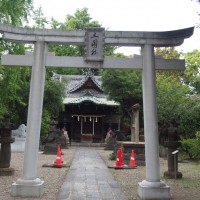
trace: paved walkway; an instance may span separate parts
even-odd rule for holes
[[[81,147],[78,148],[71,166],[67,174],[66,178],[62,187],[58,195],[57,200],[127,200],[127,199],[120,189],[118,183],[114,179],[107,167],[94,148],[90,147]]]

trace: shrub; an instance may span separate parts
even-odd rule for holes
[[[47,136],[49,132],[50,124],[51,117],[50,116],[49,112],[45,109],[43,109],[42,120],[41,127],[40,142],[41,140],[41,144]]]
[[[197,131],[195,135],[198,141],[199,139],[200,141],[200,131]]]
[[[111,153],[109,156],[109,160],[116,160],[116,155],[115,157],[114,153]]]
[[[182,147],[181,145],[181,150],[188,154],[191,159],[199,159],[200,157],[200,141],[196,139],[184,139],[181,141]]]

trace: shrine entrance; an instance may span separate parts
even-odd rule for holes
[[[106,31],[102,29],[74,30],[40,30],[12,27],[4,24],[0,24],[0,31],[5,39],[9,41],[21,42],[34,44],[34,50],[33,55],[8,55],[2,56],[2,65],[17,66],[32,66],[32,70],[30,91],[28,115],[27,126],[27,135],[25,147],[23,174],[16,182],[12,184],[12,196],[31,197],[37,196],[38,197],[42,195],[44,191],[44,182],[37,177],[37,164],[40,132],[42,111],[45,76],[45,67],[57,67],[104,68],[141,69],[143,74],[142,80],[143,90],[144,129],[145,143],[146,176],[144,181],[138,183],[138,196],[144,200],[151,199],[158,200],[163,199],[170,200],[170,187],[160,180],[158,132],[156,101],[155,69],[170,69],[179,70],[184,69],[184,60],[165,60],[161,58],[156,58],[154,54],[154,47],[161,47],[176,46],[182,44],[185,38],[190,37],[193,33],[194,27],[179,30],[162,32],[110,31]],[[73,45],[80,45],[85,46],[86,51],[85,57],[61,57],[48,54],[47,49],[49,43]],[[140,46],[142,49],[142,56],[137,56],[133,58],[112,58],[104,57],[103,50],[104,45],[121,46]]]
[[[66,91],[66,95],[63,101],[64,105],[64,110],[60,114],[58,118],[59,122],[59,126],[62,130],[63,127],[68,133],[71,142],[82,142],[87,141],[97,143],[105,142],[104,141],[108,128],[110,127],[114,130],[120,130],[120,124],[119,103],[108,99],[108,97],[103,91],[101,86],[102,82],[101,80],[101,76],[94,75],[94,72],[90,69],[86,69],[83,75],[70,75],[54,74],[53,79],[62,81],[67,79]]]
[[[103,116],[94,116],[80,115],[82,116],[77,115],[79,116],[73,116],[72,124],[73,124],[72,130],[74,134],[72,134],[72,141],[81,142],[87,141],[88,142],[103,142],[104,136],[102,133],[103,128],[102,123],[103,125]]]

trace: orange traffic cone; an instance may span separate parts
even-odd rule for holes
[[[57,156],[55,161],[54,162],[54,167],[56,167],[61,168],[62,166],[62,162],[63,164],[62,160],[61,155],[60,145],[58,145],[57,152]]]
[[[134,150],[132,150],[130,160],[129,167],[136,167],[135,161]]]
[[[117,152],[117,156],[116,163],[115,167],[122,167],[123,160],[122,155],[122,148],[119,148]]]

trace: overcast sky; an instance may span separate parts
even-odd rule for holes
[[[88,8],[88,12],[93,20],[100,22],[106,29],[118,31],[162,31],[173,30],[195,26],[198,20],[197,11],[200,10],[200,6],[196,2],[189,0],[114,0],[70,0],[34,0],[34,5],[36,9],[41,6],[45,17],[49,20],[52,17],[61,22],[65,20],[66,15],[69,14],[74,15],[77,9]],[[191,51],[194,49],[200,49],[200,28],[195,30],[195,34],[189,39],[185,40],[185,44],[178,48],[178,50],[186,52]],[[126,48],[128,52],[123,52],[131,55],[130,48]]]

